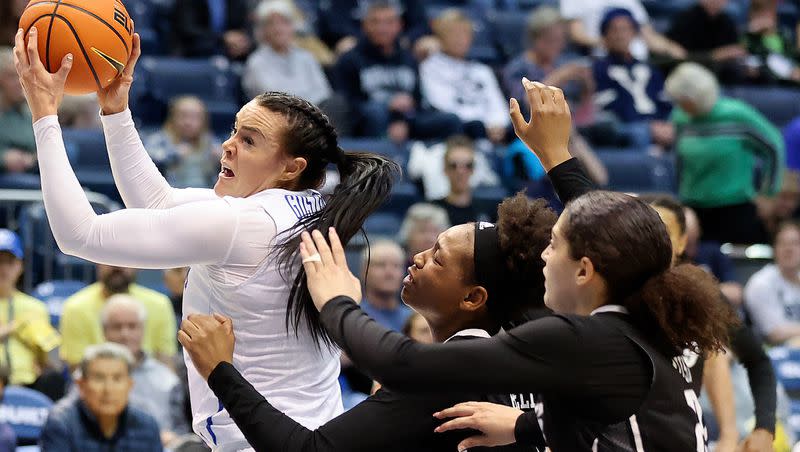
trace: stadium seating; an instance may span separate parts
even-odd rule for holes
[[[53,403],[47,396],[37,391],[28,388],[16,386],[10,386],[5,389],[2,402],[0,406],[0,422],[8,423],[14,431],[20,445],[33,444],[37,441],[39,437]]]
[[[53,280],[41,283],[34,288],[30,295],[42,301],[47,305],[52,325],[58,329],[63,305],[63,301],[86,286],[86,282],[71,280]]]
[[[143,57],[138,68],[142,72],[146,91],[139,94],[136,100],[136,113],[144,126],[160,126],[164,121],[169,103],[174,97],[182,95],[195,95],[205,102],[211,118],[211,126],[214,132],[224,134],[230,130],[241,102],[239,67],[233,65],[223,58],[199,59],[186,59],[167,57]]]
[[[63,134],[65,145],[76,175],[82,186],[116,200],[121,199],[114,182],[103,132],[98,130],[84,130],[64,129]]]
[[[751,105],[757,109],[779,128],[783,127],[796,117],[800,116],[800,92],[797,88],[742,86],[727,88],[724,92],[728,96],[739,99]]]
[[[381,212],[377,212],[369,217],[364,224],[364,229],[370,237],[380,236],[389,237],[395,237],[399,231],[403,218],[395,213]]]
[[[675,162],[671,156],[656,157],[639,151],[626,150],[598,149],[598,157],[606,165],[609,175],[609,187],[619,191],[640,193],[645,192],[667,192],[672,193],[676,192]]]

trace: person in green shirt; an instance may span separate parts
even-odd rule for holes
[[[14,66],[12,51],[10,47],[0,47],[0,165],[3,171],[13,173],[29,172],[35,168],[35,140],[32,125],[31,114],[27,106],[19,79]]]
[[[676,148],[679,171],[679,194],[682,201],[695,210],[707,240],[736,243],[764,242],[768,240],[765,229],[758,217],[755,202],[758,196],[774,196],[780,190],[785,163],[785,146],[780,131],[755,109],[742,101],[720,96],[718,81],[709,70],[695,63],[683,63],[666,80],[666,91],[676,104],[671,117],[677,132]]]
[[[72,369],[79,364],[87,347],[91,345],[103,343],[105,340],[102,328],[101,312],[108,298],[115,294],[124,293],[128,294],[142,303],[147,312],[142,349],[171,368],[174,368],[174,357],[177,352],[177,332],[176,321],[170,300],[163,294],[138,285],[134,283],[136,271],[130,268],[115,267],[97,264],[98,282],[83,289],[65,300],[60,321],[62,340],[60,356]]]

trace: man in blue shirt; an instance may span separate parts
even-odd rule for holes
[[[371,244],[369,254],[365,251],[362,261],[362,269],[366,269],[364,277],[365,285],[364,296],[361,307],[367,314],[379,323],[396,331],[401,331],[412,310],[401,301],[400,296],[403,279],[406,273],[405,264],[405,254],[399,244],[390,240],[380,240]]]
[[[592,71],[596,85],[595,103],[599,109],[608,114],[619,122],[619,133],[628,139],[629,145],[641,149],[646,149],[650,144],[655,143],[666,147],[670,145],[674,137],[674,131],[668,120],[672,105],[666,100],[664,92],[664,78],[658,69],[646,62],[638,60],[632,56],[629,45],[639,32],[639,26],[630,11],[620,8],[608,10],[601,23],[601,30],[608,53],[606,57],[597,60],[593,65]]]
[[[105,343],[87,348],[80,366],[80,376],[77,381],[80,395],[78,399],[66,398],[56,405],[49,415],[41,434],[40,445],[42,451],[75,452],[98,451],[133,452],[146,451],[158,452],[163,450],[156,421],[148,414],[128,406],[128,399],[133,383],[130,374],[134,360],[129,351],[119,344]]]

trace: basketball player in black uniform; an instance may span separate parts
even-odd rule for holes
[[[425,317],[432,329],[434,341],[450,343],[488,337],[524,311],[528,315],[541,316],[547,314],[542,302],[544,292],[541,253],[548,245],[551,229],[557,217],[544,200],[530,200],[521,194],[499,205],[497,224],[475,223],[454,226],[439,236],[436,246],[415,256],[414,285],[406,284],[402,294],[403,301]],[[233,336],[226,334],[215,319],[209,319],[211,327],[206,330],[204,320],[190,315],[189,320],[198,324],[186,349],[199,371],[255,450],[292,452],[299,451],[455,451],[457,446],[470,432],[435,433],[434,428],[440,423],[431,414],[459,402],[476,399],[532,410],[535,406],[532,396],[533,386],[520,394],[482,395],[473,391],[462,394],[444,392],[434,395],[413,396],[382,389],[352,409],[311,432],[275,408],[245,380],[232,364]],[[510,451],[533,451],[529,445],[517,444],[499,448]],[[533,433],[542,445],[541,433],[534,428]]]
[[[527,323],[489,339],[449,344],[419,345],[370,321],[354,301],[361,297],[356,279],[350,274],[335,232],[330,232],[330,247],[319,231],[304,235],[301,248],[311,293],[328,333],[358,365],[392,390],[415,392],[512,392],[538,388],[544,404],[544,434],[552,451],[703,451],[706,447],[702,413],[681,355],[685,347],[701,353],[720,350],[726,341],[726,331],[736,317],[720,303],[697,303],[718,296],[715,281],[700,269],[689,266],[671,267],[671,247],[664,224],[654,210],[641,201],[623,194],[595,191],[571,201],[554,228],[551,244],[544,253],[545,303],[557,314]],[[515,101],[511,103],[516,133],[533,149],[550,148],[550,157],[566,150],[570,127],[569,111],[560,90],[526,83],[533,119],[529,124],[522,119]],[[558,162],[542,162],[548,170],[570,157]]]

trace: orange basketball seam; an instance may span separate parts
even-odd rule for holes
[[[61,19],[69,28],[73,34],[75,40],[78,45],[91,72],[98,88],[98,90],[102,89],[102,86],[99,80],[99,78],[87,52],[86,51],[80,38],[72,24],[65,17],[58,15],[54,17]]]
[[[50,57],[50,41],[54,20],[58,9],[62,2],[62,0],[58,0],[53,10],[50,14],[51,18],[47,33],[45,53],[45,62],[46,68],[48,72],[52,72],[51,68]]]
[[[62,6],[72,8],[82,12],[96,19],[112,31],[120,40],[125,48],[127,53],[130,53],[130,50],[124,37],[108,22],[106,20],[90,11],[83,8],[79,6],[60,2],[64,0],[43,0],[33,3],[29,4],[28,7],[39,4],[50,4],[57,3],[61,3]]]

